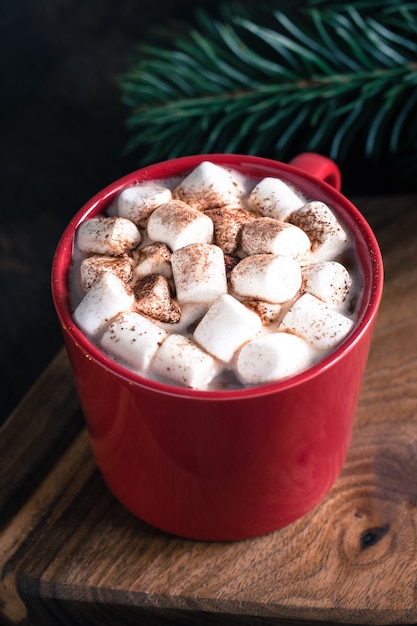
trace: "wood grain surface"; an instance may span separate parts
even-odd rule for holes
[[[67,359],[63,349],[0,430],[0,566],[0,623],[25,625],[198,624],[246,625],[315,623],[370,624],[408,624],[417,622],[417,305],[417,196],[357,199],[357,204],[374,228],[382,249],[386,273],[385,289],[357,414],[351,446],[342,474],[327,498],[304,518],[281,530],[256,539],[229,543],[210,543],[179,539],[152,528],[126,511],[107,490],[93,460]]]

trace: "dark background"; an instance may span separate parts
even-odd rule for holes
[[[173,17],[186,18],[197,4],[184,0],[154,0],[150,3],[134,0],[13,0],[0,3],[1,114],[1,168],[0,281],[1,306],[0,331],[0,422],[6,418],[62,345],[60,330],[54,314],[50,293],[50,270],[53,253],[60,235],[69,219],[88,198],[115,179],[136,168],[134,158],[123,155],[126,136],[124,123],[126,112],[122,105],[116,77],[127,68],[134,45],[146,38],[151,27]],[[358,155],[350,169],[343,170],[344,192],[348,195],[396,191],[395,185],[377,164],[363,166]],[[216,2],[199,0],[198,6],[214,7]]]
[[[122,175],[136,168],[134,160],[123,155],[125,140],[124,111],[117,85],[117,76],[126,69],[134,45],[146,37],[150,27],[169,17],[185,17],[194,3],[178,0],[143,2],[136,0],[13,0],[0,3],[1,115],[0,293],[1,297],[0,342],[0,422],[5,419],[62,345],[60,330],[53,311],[50,293],[50,269],[53,253],[60,235],[70,217],[97,191]]]

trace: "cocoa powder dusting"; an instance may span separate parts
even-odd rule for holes
[[[161,224],[167,227],[174,226],[178,229],[181,229],[186,227],[193,222],[200,213],[200,212],[180,200],[173,200],[158,208],[154,213],[158,215],[158,219]]]
[[[215,208],[224,206],[225,202],[224,195],[219,193],[212,184],[205,189],[203,195],[200,191],[194,192],[190,190],[186,191],[181,188],[176,189],[174,192],[174,197],[186,203],[190,206],[198,210],[202,210],[210,207]]]
[[[214,231],[215,243],[222,249],[225,254],[232,254],[238,248],[240,241],[240,235],[242,227],[249,222],[256,220],[256,215],[248,210],[239,208],[227,207],[221,208],[209,208],[203,212],[212,220],[214,227]]]
[[[150,274],[138,280],[133,288],[135,299],[135,307],[137,311],[165,323],[175,323],[179,321],[181,316],[181,308],[173,299],[169,284],[166,278],[158,274]]]
[[[167,262],[170,262],[171,252],[166,244],[159,242],[153,242],[139,249],[137,257],[137,263],[139,263],[150,257],[154,255]]]
[[[229,282],[230,278],[230,275],[235,266],[239,263],[241,259],[235,256],[228,254],[224,254],[224,258],[226,273],[226,277]]]
[[[302,229],[309,237],[311,244],[311,250],[314,251],[324,243],[329,233],[330,226],[330,222],[326,220],[320,219],[317,215],[313,215],[306,212],[296,211],[288,217],[288,222]]]

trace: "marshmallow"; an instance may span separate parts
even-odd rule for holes
[[[257,384],[266,383],[297,374],[313,363],[314,353],[310,345],[300,337],[283,332],[277,332],[258,337],[245,344],[239,352],[236,362],[237,373],[240,379],[246,384]]]
[[[224,206],[235,203],[239,195],[239,183],[228,170],[213,163],[209,162],[202,162],[187,175],[173,191],[173,195],[193,207],[199,210]]]
[[[352,281],[348,271],[343,265],[335,261],[325,261],[309,265],[302,268],[303,284],[303,291],[311,294],[330,305],[336,306],[341,304],[346,300]]]
[[[77,233],[77,242],[79,249],[83,252],[90,254],[101,254],[119,256],[127,251],[131,250],[141,243],[142,238],[139,229],[129,220],[122,217],[97,217],[87,220],[79,225]]]
[[[243,304],[252,311],[256,313],[261,319],[263,325],[267,326],[275,322],[277,322],[280,317],[282,309],[281,304],[272,303],[256,300],[244,300]]]
[[[228,290],[224,257],[220,248],[214,244],[193,243],[174,251],[171,256],[171,262],[177,298],[180,303],[195,303],[204,302],[211,303]]]
[[[236,251],[239,245],[241,229],[243,225],[256,219],[257,215],[245,209],[226,207],[205,210],[205,214],[212,219],[214,226],[214,238],[215,244],[219,246],[225,254],[231,254]]]
[[[186,387],[204,389],[211,381],[218,372],[219,368],[218,364],[214,358],[202,350],[189,339],[178,334],[171,334],[165,340],[157,351],[150,365],[150,369],[154,375],[166,378]]]
[[[203,213],[191,207],[185,203],[179,200],[173,200],[155,209],[151,214],[147,223],[147,232],[148,236],[152,241],[164,243],[173,251],[192,243],[211,243],[213,239],[213,223],[211,219]]]
[[[160,274],[169,279],[172,275],[172,270],[170,261],[171,257],[171,253],[169,249],[165,244],[156,242],[145,246],[139,249],[136,258],[136,263],[133,270],[136,277],[140,278],[150,274]]]
[[[151,274],[142,278],[136,282],[133,289],[135,298],[135,308],[140,312],[162,322],[170,323],[174,323],[178,322],[181,316],[181,309],[171,296],[171,290],[167,279],[161,275],[157,274]]]
[[[93,336],[99,333],[105,326],[108,322],[118,314],[131,308],[134,301],[134,296],[132,292],[122,280],[112,273],[106,272],[99,276],[99,277],[92,285],[76,308],[73,315],[75,321],[86,334]]]
[[[245,342],[254,337],[262,330],[262,323],[260,317],[255,313],[251,311],[229,294],[225,294],[214,303],[196,327],[193,336],[194,340],[208,352],[220,360],[227,363],[232,359],[237,349],[241,347]]]
[[[278,178],[266,177],[259,182],[254,188],[250,194],[248,199],[250,207],[264,215],[270,217],[283,221],[294,211],[302,207],[305,203],[305,199],[303,199],[294,192],[288,184]]]
[[[298,260],[302,260],[309,251],[311,246],[310,241],[305,232],[296,226],[268,217],[262,217],[244,225],[241,231],[241,245],[242,251],[245,255],[266,254],[268,253],[276,255],[290,255]]]
[[[295,297],[300,289],[302,282],[300,264],[290,256],[276,256],[269,254],[259,254],[246,257],[235,266],[231,273],[231,286],[234,293],[241,298],[252,298],[274,303],[283,303]]]
[[[190,337],[194,331],[195,328],[210,306],[205,303],[191,303],[187,304],[181,305],[181,318],[176,322],[167,323],[156,321],[157,325],[170,333],[181,334]]]
[[[313,201],[306,204],[302,207],[291,214],[288,218],[288,222],[301,228],[308,236],[310,240],[312,253],[320,253],[320,260],[324,260],[329,256],[334,256],[344,250],[348,241],[348,237],[332,210],[324,203],[320,201]]]
[[[144,226],[146,220],[152,211],[171,200],[172,194],[170,189],[158,184],[145,184],[135,185],[128,187],[121,191],[117,199],[117,214],[122,217],[128,218],[133,222],[138,225]]]
[[[160,328],[154,323],[138,313],[132,311],[119,314],[110,324],[103,334],[101,341],[101,346],[109,355],[125,364],[129,367],[140,372],[146,372],[149,366],[151,360],[159,347],[168,334],[166,331]]]
[[[99,255],[95,255],[82,260],[80,267],[80,283],[83,291],[87,291],[102,272],[111,272],[120,278],[123,282],[127,283],[132,278],[132,269],[130,261],[127,256],[121,257],[112,257]]]
[[[328,350],[334,347],[346,337],[353,327],[353,321],[349,318],[332,309],[313,295],[306,293],[297,300],[286,314],[279,329],[288,331],[302,337],[307,341],[320,350]]]

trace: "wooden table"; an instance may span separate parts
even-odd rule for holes
[[[179,539],[155,530],[128,513],[108,492],[93,460],[67,359],[62,349],[0,431],[0,566],[0,622],[6,624],[65,625],[196,624],[257,625],[307,622],[393,624],[417,623],[417,196],[381,198],[363,198],[355,201],[377,233],[384,257],[386,277],[385,290],[355,424],[351,446],[343,472],[326,500],[301,520],[280,531],[256,539],[232,543],[208,543]]]

